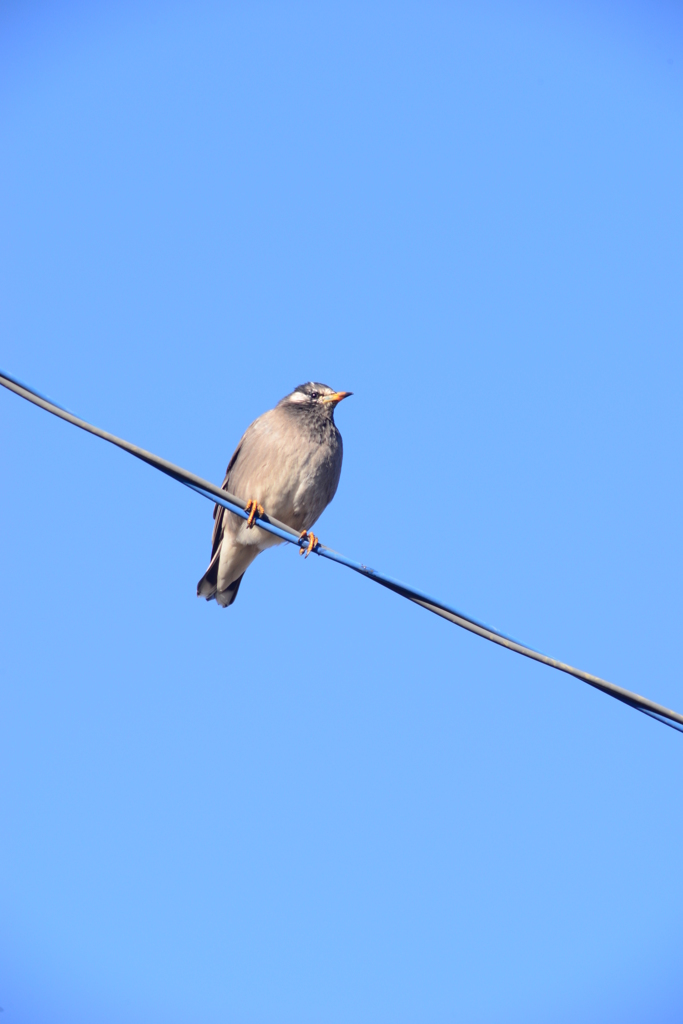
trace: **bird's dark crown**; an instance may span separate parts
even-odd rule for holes
[[[330,387],[321,383],[312,381],[298,386],[292,394],[298,393],[302,393],[312,400],[316,400],[326,395],[331,395],[335,393]]]

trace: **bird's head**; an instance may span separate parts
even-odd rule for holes
[[[280,401],[279,405],[297,411],[314,413],[319,416],[325,416],[331,418],[338,403],[352,394],[351,392],[336,392],[326,385],[315,382],[309,382],[299,386],[290,394]]]

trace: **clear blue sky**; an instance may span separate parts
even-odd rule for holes
[[[26,3],[5,3],[0,14],[0,121],[3,138],[0,365],[92,421],[218,482],[243,428],[297,384],[311,378],[355,393],[336,413],[346,448],[341,486],[317,531],[326,544],[435,594],[550,653],[681,710],[683,199],[683,9],[669,2],[289,3]],[[264,554],[247,573],[235,606],[225,612],[194,597],[210,551],[211,505],[151,469],[1,392],[0,629],[2,640],[0,998],[5,1024],[203,1023],[367,1024],[678,1024],[683,1018],[683,737],[575,681],[486,644],[338,567],[284,548]]]

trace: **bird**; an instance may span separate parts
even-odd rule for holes
[[[228,464],[222,488],[246,501],[246,520],[217,504],[214,509],[214,523],[210,564],[197,585],[197,595],[227,608],[235,601],[244,573],[260,552],[284,541],[265,530],[252,528],[258,518],[266,513],[300,532],[300,539],[306,543],[299,550],[306,558],[319,542],[310,530],[335,495],[339,483],[343,454],[342,437],[334,421],[334,410],[351,392],[338,392],[323,384],[313,381],[300,385],[252,423],[244,433]]]

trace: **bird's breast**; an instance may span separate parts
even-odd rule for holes
[[[283,469],[281,486],[272,496],[271,503],[274,515],[294,528],[300,530],[310,528],[318,518],[333,496],[337,487],[341,466],[341,462],[336,449],[328,445],[319,445],[299,452]]]
[[[282,425],[263,416],[249,436],[245,435],[239,457],[230,476],[228,489],[246,501],[254,499],[261,503],[269,515],[286,523],[298,531],[310,528],[334,496],[340,476],[342,457],[341,438],[333,423],[326,431],[282,429]]]

